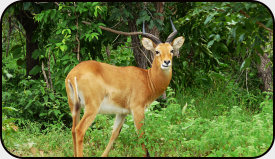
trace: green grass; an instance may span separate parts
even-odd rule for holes
[[[241,90],[229,88],[231,89],[213,91],[210,93],[202,93],[198,90],[194,91],[185,90],[185,92],[177,93],[168,88],[167,95],[166,108],[161,108],[160,102],[154,102],[146,113],[145,126],[144,125],[145,135],[143,140],[138,140],[138,136],[135,131],[132,116],[128,116],[120,134],[118,138],[115,142],[108,156],[142,156],[143,154],[140,143],[144,141],[149,151],[151,156],[177,156],[187,157],[192,156],[210,156],[225,157],[229,156],[254,157],[261,155],[270,147],[273,137],[273,99],[261,94],[261,98],[251,94],[245,94]],[[73,156],[73,148],[71,130],[61,124],[55,125],[51,125],[45,130],[41,131],[41,124],[33,122],[26,122],[24,127],[19,129],[15,132],[3,134],[4,144],[11,153],[18,156]],[[109,140],[111,134],[114,117],[106,115],[98,115],[94,123],[88,130],[84,138],[84,156],[101,156]]]

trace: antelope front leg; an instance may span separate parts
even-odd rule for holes
[[[102,153],[102,157],[107,157],[110,150],[114,142],[118,136],[119,134],[125,119],[125,117],[128,115],[122,114],[117,114],[116,117],[113,128],[112,134],[109,142],[103,154]]]
[[[143,131],[141,132],[140,132],[141,128],[143,125],[143,123],[142,123],[144,120],[145,115],[144,114],[145,109],[142,107],[137,107],[133,109],[132,112],[134,120],[134,122],[136,129],[137,133],[140,134],[139,137],[139,138],[143,138],[142,137],[144,133]],[[144,143],[142,143],[142,148],[144,151],[145,152],[144,157],[148,157],[147,156],[149,157],[149,153],[147,149],[146,148]]]

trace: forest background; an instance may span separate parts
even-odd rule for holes
[[[152,103],[146,114],[144,140],[151,156],[258,156],[268,151],[273,139],[273,15],[263,4],[256,2],[135,2],[128,3],[117,2],[16,2],[8,7],[2,16],[2,120],[2,142],[8,151],[17,156],[73,156],[73,147],[71,133],[71,126],[72,122],[65,89],[64,80],[69,71],[80,62],[91,59],[119,66],[135,66],[146,69],[150,67],[154,55],[142,47],[140,43],[141,36],[132,36],[128,37],[101,30],[100,25],[126,32],[141,31],[142,21],[146,22],[146,30],[163,40],[172,32],[168,17],[171,17],[178,31],[178,36],[185,36],[185,42],[178,55],[173,60],[173,77],[168,89],[164,95]],[[110,115],[98,115],[96,119],[87,132],[84,139],[84,156],[100,156],[109,140],[111,133],[114,116]],[[134,128],[132,116],[128,116],[120,134],[111,151],[109,156],[142,156],[142,150]]]

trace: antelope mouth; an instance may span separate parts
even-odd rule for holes
[[[161,67],[162,70],[168,70],[169,69],[171,65],[170,64],[166,65],[168,64],[162,64]]]

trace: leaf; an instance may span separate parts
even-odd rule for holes
[[[9,71],[4,69],[3,73],[6,75],[8,79],[12,78],[14,76],[8,72]]]
[[[62,65],[65,65],[70,61],[66,60],[62,62]]]
[[[97,33],[92,33],[91,35],[93,40],[94,36],[95,37],[98,39],[98,35],[100,34]]]
[[[48,114],[46,113],[40,113],[39,116],[40,117],[46,116]]]
[[[29,10],[31,5],[31,2],[26,2],[24,3],[23,4],[23,9],[25,10]]]
[[[245,69],[250,66],[251,60],[251,58],[249,57],[245,59],[242,64],[240,68],[241,71]]]
[[[36,49],[32,54],[32,58],[36,60],[42,52],[40,49]]]
[[[223,76],[221,73],[216,73],[218,72],[211,71],[210,75],[216,79],[225,80],[224,74]]]
[[[46,95],[43,96],[44,102],[45,103],[49,102],[48,101],[48,98],[50,98]]]
[[[240,35],[239,40],[241,43],[244,39],[244,37],[245,33],[244,33]]]
[[[219,60],[215,58],[219,65],[223,67],[228,67],[228,64],[223,63],[219,61]]]
[[[159,12],[154,13],[154,16],[161,16],[159,17],[163,16],[163,14]]]
[[[258,54],[254,54],[254,58],[257,64],[260,64],[261,63],[261,59],[259,55]]]
[[[266,24],[266,27],[270,28],[271,27],[272,27],[273,22],[273,18],[270,18]]]
[[[64,74],[67,74],[69,69],[70,69],[70,66],[67,66],[64,70]]]
[[[185,112],[187,107],[187,102],[184,107],[182,109],[182,114],[183,116]]]
[[[63,7],[63,5],[59,5],[58,11],[59,9],[60,11]]]
[[[149,25],[149,29],[151,29],[155,26],[154,25],[153,21],[150,21]]]
[[[17,111],[18,111],[18,109],[11,107],[2,107],[2,110]]]
[[[264,53],[264,51],[260,45],[256,45],[255,48],[258,54],[259,52],[262,56]]]
[[[16,62],[18,66],[21,66],[25,64],[25,60],[24,60],[21,58],[19,58]]]
[[[159,102],[157,101],[153,101],[151,104],[151,106],[154,106],[159,104]]]
[[[45,93],[44,87],[40,87],[40,90],[43,96]]]
[[[71,30],[69,29],[63,29],[62,32],[63,35],[64,33],[67,34],[71,34]]]
[[[69,60],[70,58],[71,57],[67,54],[66,54],[60,59],[63,60]]]
[[[57,116],[61,113],[59,112],[61,111],[57,110],[52,111],[54,112],[55,116]]]
[[[33,100],[29,100],[28,104],[26,105],[24,109],[27,109],[28,110],[28,112],[32,113],[31,109],[28,109],[33,103],[34,101]]]
[[[214,40],[219,41],[221,40],[219,39],[221,39],[219,34],[217,34],[214,38]]]
[[[140,18],[136,20],[136,25],[138,25],[142,23],[143,22],[143,18]]]
[[[209,14],[204,22],[204,26],[205,25],[214,17],[214,14],[211,14],[210,16]]]
[[[56,9],[52,9],[51,11],[50,18],[53,19],[55,18],[56,14]]]
[[[31,75],[35,75],[41,71],[41,66],[36,65],[36,66],[33,67],[29,73]]]
[[[54,94],[52,93],[50,93],[49,96],[52,101],[54,101],[55,97],[54,99]]]
[[[231,34],[234,39],[236,38],[236,31],[237,27],[236,27],[231,30]]]
[[[208,42],[207,47],[208,48],[209,48],[213,45],[214,41],[215,40],[212,40]]]
[[[96,18],[98,14],[97,13],[97,8],[100,6],[96,6],[95,8],[94,15]]]
[[[228,47],[223,43],[219,43],[221,51],[227,53],[229,52]]]
[[[59,28],[56,32],[56,34],[60,34],[62,30],[60,29]]]
[[[67,45],[61,45],[60,48],[62,52],[63,50],[63,52],[67,50]]]
[[[12,54],[14,59],[21,58],[19,57],[23,56],[22,51],[22,45],[20,44],[13,46],[10,51]]]

